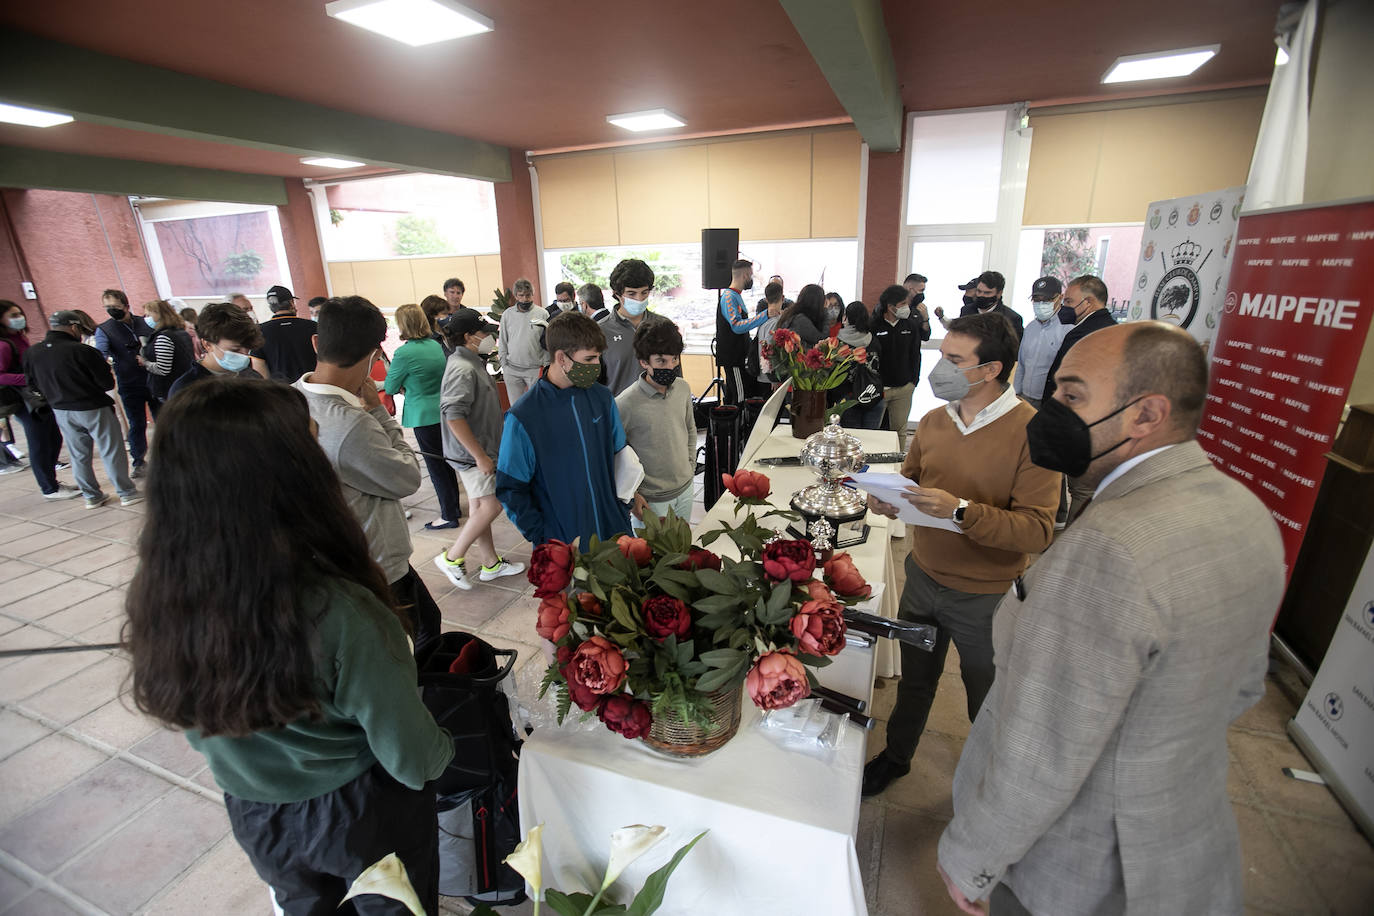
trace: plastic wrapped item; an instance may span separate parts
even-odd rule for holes
[[[539,696],[540,688],[548,662],[547,658],[540,654],[518,668],[503,682],[510,704],[512,721],[522,737],[535,728],[586,731],[603,727],[594,714],[587,714],[573,705],[560,727],[557,720],[558,687],[552,684],[543,697]]]
[[[820,699],[810,698],[783,709],[764,711],[760,717],[758,726],[788,748],[818,754],[828,754],[842,746],[848,731],[846,715],[823,710]]]

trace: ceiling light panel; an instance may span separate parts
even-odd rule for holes
[[[300,160],[302,164],[306,165],[322,167],[342,169],[364,167],[364,162],[356,161],[333,157],[307,157]]]
[[[413,46],[420,46],[492,31],[495,25],[492,20],[451,0],[335,0],[326,4],[327,15]]]
[[[1118,58],[1102,79],[1103,84],[1133,81],[1175,78],[1189,75],[1213,57],[1219,50],[1218,43],[1208,46],[1123,56]]]
[[[668,129],[686,126],[685,120],[665,109],[659,108],[650,110],[607,116],[607,121],[626,130],[635,131],[647,131]]]
[[[13,105],[0,103],[0,121],[26,126],[39,127],[49,127],[71,122],[75,119],[70,115]]]

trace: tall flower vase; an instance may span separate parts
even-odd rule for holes
[[[820,430],[824,425],[828,392],[824,390],[800,390],[794,389],[791,394],[790,412],[792,420],[792,433],[794,438],[805,439]]]

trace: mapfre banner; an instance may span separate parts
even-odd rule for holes
[[[1374,201],[1331,206],[1284,208],[1240,217],[1230,277],[1212,352],[1211,376],[1199,441],[1217,467],[1247,484],[1269,507],[1283,534],[1287,569],[1291,570],[1305,531],[1363,345],[1374,305]]]

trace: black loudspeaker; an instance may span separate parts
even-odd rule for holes
[[[728,229],[714,229],[709,228],[701,230],[702,289],[724,289],[730,286],[732,278],[732,264],[738,258],[739,241],[739,232],[738,228]]]

